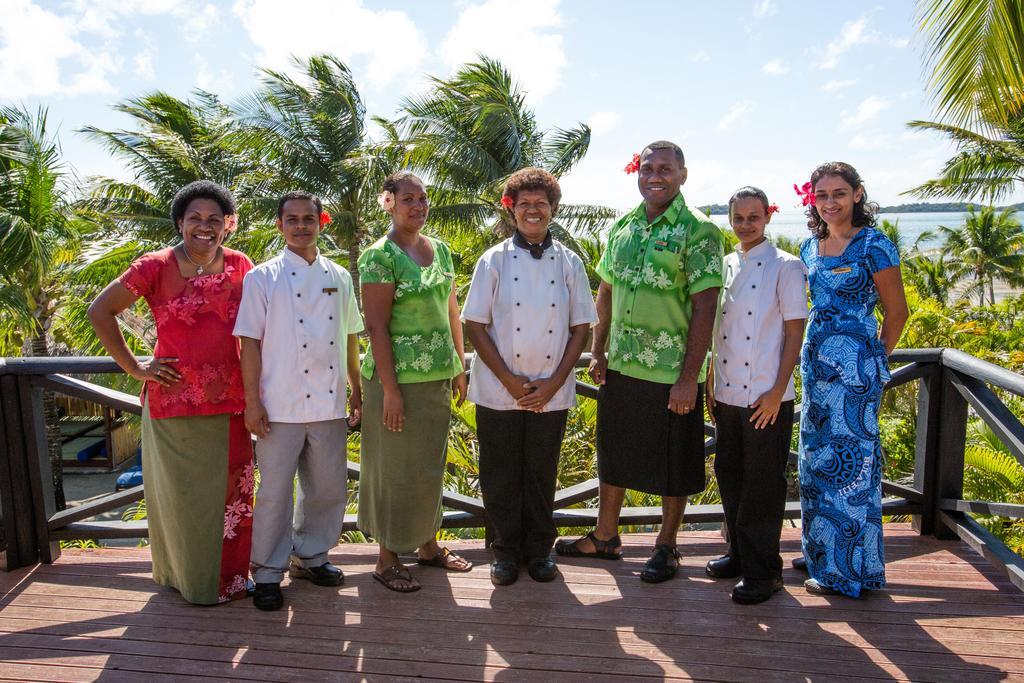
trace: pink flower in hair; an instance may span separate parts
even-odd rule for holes
[[[816,202],[815,195],[814,195],[812,183],[809,181],[804,183],[802,187],[798,187],[795,183],[793,186],[796,193],[802,200],[802,206],[815,206]]]
[[[767,208],[767,215],[771,215],[778,212],[780,210],[777,204],[770,204]]]
[[[503,207],[509,211],[513,210],[514,203],[511,197],[507,195],[503,195],[501,198],[501,203],[502,207]]]
[[[627,164],[624,168],[625,173],[630,174],[638,172],[640,165],[640,154],[634,152],[631,162]]]

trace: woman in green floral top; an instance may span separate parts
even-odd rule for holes
[[[392,218],[391,231],[364,251],[359,260],[364,313],[370,345],[362,367],[363,417],[358,527],[378,541],[380,554],[373,577],[391,590],[407,593],[421,588],[397,555],[417,549],[419,564],[466,572],[472,564],[436,544],[442,514],[441,502],[450,415],[450,395],[462,403],[466,394],[462,331],[454,288],[454,269],[449,248],[443,242],[420,234],[428,214],[427,196],[422,180],[408,172],[398,172],[385,181],[379,201]]]

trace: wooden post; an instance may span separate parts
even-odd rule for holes
[[[38,549],[38,561],[51,563],[60,556],[59,542],[50,540],[48,519],[57,512],[57,508],[48,445],[48,432],[45,422],[43,389],[32,385],[31,376],[20,376],[18,380],[19,392],[22,409],[21,414],[24,433],[26,462],[32,494],[32,521],[35,527],[36,544]]]
[[[2,504],[4,535],[6,548],[3,559],[3,569],[7,571],[35,564],[39,555],[33,513],[34,508],[32,488],[26,452],[26,443],[22,412],[23,407],[18,386],[18,377],[7,374],[0,374],[0,411],[2,419],[2,438],[0,442],[0,498]]]
[[[938,454],[939,424],[941,416],[942,382],[942,367],[936,363],[928,373],[919,380],[918,404],[917,408],[914,483],[914,488],[922,492],[924,497],[922,514],[913,516],[912,521],[914,529],[922,535],[931,535],[935,533],[938,511],[938,500],[935,479]]]
[[[943,366],[941,388],[941,405],[937,425],[937,438],[933,488],[934,496],[933,508],[936,524],[933,532],[936,538],[951,540],[959,538],[956,530],[943,523],[938,510],[938,505],[942,499],[963,499],[964,464],[968,415],[968,405],[966,400],[949,380],[954,370]]]

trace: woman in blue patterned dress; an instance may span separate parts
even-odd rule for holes
[[[878,412],[883,387],[890,377],[887,358],[896,345],[909,315],[899,267],[899,255],[894,243],[875,229],[874,205],[868,204],[864,186],[856,170],[846,163],[834,162],[817,167],[804,191],[811,237],[801,246],[801,258],[808,269],[811,308],[801,362],[803,386],[799,470],[801,495],[804,561],[811,577],[804,584],[809,593],[860,596],[862,590],[882,588],[885,582],[881,504],[882,452],[879,437]],[[879,302],[884,313],[880,333],[874,310]]]

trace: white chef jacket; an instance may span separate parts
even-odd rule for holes
[[[312,264],[286,248],[280,255],[251,269],[244,278],[242,296],[234,331],[235,336],[262,340],[262,370],[260,380],[260,396],[271,422],[304,423],[337,419],[346,416],[347,336],[363,329],[350,274],[339,265],[319,254]]]
[[[487,250],[477,262],[469,291],[461,314],[462,320],[484,324],[501,357],[512,372],[533,380],[553,375],[564,353],[572,326],[597,323],[597,313],[583,263],[577,255],[555,239],[540,259],[533,258],[528,249],[516,247],[511,238]],[[485,363],[475,356],[471,369],[468,397],[473,403],[497,410],[519,410],[515,400]],[[571,372],[565,383],[542,410],[547,411],[565,410],[575,406],[575,377]]]
[[[784,339],[783,321],[808,318],[807,270],[799,258],[779,249],[766,240],[746,253],[739,246],[723,260],[724,279],[714,337],[715,400],[732,406],[748,407],[775,384],[779,369]],[[791,376],[782,400],[793,400],[796,396]]]

